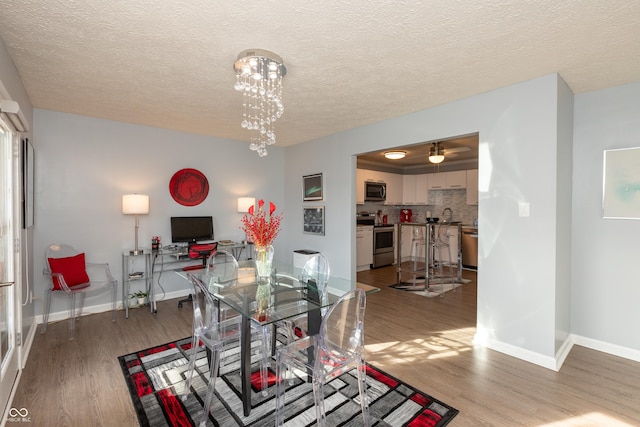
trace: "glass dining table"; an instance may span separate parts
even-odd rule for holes
[[[215,275],[204,269],[188,271],[176,271],[179,275],[187,280],[193,278],[202,282],[217,302],[230,308],[241,315],[240,363],[241,375],[241,389],[244,415],[249,416],[251,409],[251,333],[252,322],[262,327],[267,327],[281,321],[305,315],[307,316],[307,334],[312,335],[319,333],[323,309],[330,306],[344,293],[356,287],[363,289],[368,294],[379,291],[378,288],[344,279],[330,276],[327,285],[328,291],[324,299],[313,285],[302,286],[298,280],[303,269],[288,264],[274,261],[272,267],[269,304],[266,311],[260,311],[257,302],[258,286],[252,261],[241,261],[239,265],[237,281],[229,286],[220,285]],[[275,347],[275,329],[271,336],[272,352]]]

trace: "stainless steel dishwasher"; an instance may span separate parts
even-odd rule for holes
[[[477,270],[478,248],[478,237],[477,228],[464,228],[463,226],[462,231],[461,241],[462,249],[462,264],[464,268],[467,268]]]

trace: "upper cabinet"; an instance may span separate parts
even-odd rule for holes
[[[365,181],[382,182],[386,183],[386,199],[385,204],[390,205],[402,205],[403,189],[403,176],[398,174],[374,171],[363,169],[356,169],[356,204],[364,204],[365,200]]]
[[[381,173],[383,180],[386,184],[386,198],[385,205],[401,205],[403,202],[403,175],[392,173]]]
[[[453,171],[451,172],[443,172],[432,174],[428,174],[428,179],[427,184],[429,190],[456,189],[464,189],[467,185],[466,171]]]
[[[478,169],[466,170],[466,205],[478,205]]]
[[[406,205],[423,205],[427,204],[428,197],[427,184],[427,174],[421,174],[417,175],[406,175],[402,176],[402,182],[403,186],[402,189],[403,197],[402,202]]]
[[[363,169],[356,169],[356,204],[364,204],[365,194],[365,188],[364,184],[365,180],[365,175],[367,171]]]

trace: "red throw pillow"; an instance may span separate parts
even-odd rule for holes
[[[72,257],[58,258],[48,258],[49,265],[52,273],[58,273],[62,275],[67,286],[71,288],[83,284],[87,284],[90,280],[86,272],[85,257],[85,253],[81,253]],[[62,288],[57,276],[53,276],[53,290],[61,290]]]

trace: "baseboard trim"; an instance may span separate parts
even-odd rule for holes
[[[81,314],[81,317],[89,315],[111,311],[111,304],[108,303],[83,307]],[[64,311],[51,312],[49,315],[49,323],[53,323],[59,321],[68,320],[68,310],[62,310]],[[174,292],[165,293],[162,299],[156,299],[157,303],[159,301],[186,297],[190,293],[185,290],[172,291]],[[39,325],[43,323],[43,315],[41,314],[35,316],[36,322]],[[124,307],[121,300],[117,302],[116,309],[119,311],[123,311]]]
[[[605,353],[631,360],[638,362],[640,362],[640,350],[637,350],[609,343],[578,335],[572,334],[571,338],[575,344]]]
[[[573,334],[570,334],[553,357],[546,356],[539,353],[494,340],[488,339],[484,339],[477,333],[474,339],[474,343],[502,353],[537,365],[555,371],[559,371],[574,345],[578,345],[615,356],[635,361],[640,363],[640,351],[617,345],[581,336]]]

